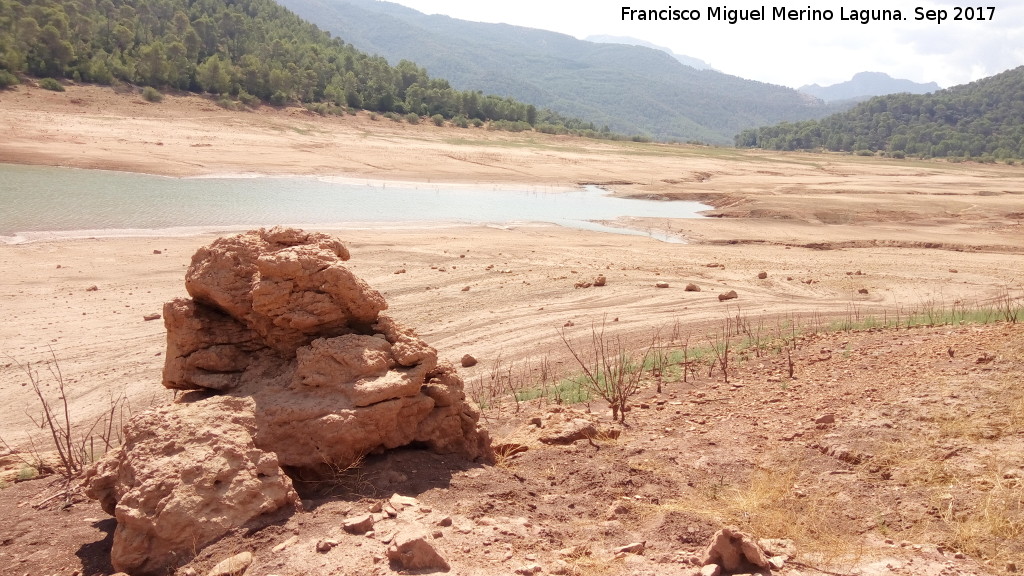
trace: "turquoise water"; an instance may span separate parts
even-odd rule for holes
[[[662,232],[624,228],[602,224],[629,217],[692,218],[710,207],[694,202],[672,202],[615,198],[593,185],[572,191],[506,187],[392,183],[367,184],[328,178],[304,177],[259,177],[174,178],[119,172],[0,164],[0,241],[14,242],[52,236],[141,234],[146,232],[187,233],[276,225],[335,227],[428,225],[442,223],[491,224],[503,225],[534,222],[550,223],[574,228],[653,236],[666,241],[681,241]]]

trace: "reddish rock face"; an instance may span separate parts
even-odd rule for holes
[[[304,232],[299,230],[275,228],[219,239],[195,253],[185,279],[186,290],[196,302],[223,312],[245,327],[258,333],[264,344],[287,355],[294,354],[295,349],[319,337],[340,335],[368,328],[387,305],[382,296],[340,263],[349,259],[349,252],[339,241],[325,234]]]
[[[138,415],[126,428],[126,445],[92,467],[86,480],[88,493],[119,519],[112,552],[114,568],[135,574],[154,573],[157,568],[181,564],[207,543],[258,516],[299,502],[282,467],[313,473],[346,468],[365,455],[415,442],[438,452],[485,460],[493,458],[487,432],[478,426],[479,411],[464,395],[462,381],[452,366],[438,363],[436,351],[382,312],[387,306],[381,295],[341,265],[350,255],[341,243],[326,235],[276,228],[220,239],[196,252],[185,279],[190,299],[177,299],[164,305],[164,320],[168,332],[164,387],[201,392],[187,394],[175,404]]]

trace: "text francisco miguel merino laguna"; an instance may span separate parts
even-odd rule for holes
[[[831,9],[814,9],[809,6],[805,9],[789,9],[785,7],[771,7],[770,11],[763,6],[759,8],[743,9],[731,9],[726,6],[706,7],[705,11],[689,8],[681,8],[641,9],[624,6],[620,9],[622,21],[698,21],[704,19],[711,21],[721,21],[733,24],[750,21],[829,21],[836,20],[856,22],[864,24],[874,21],[899,21],[908,20],[899,9],[856,9],[840,7],[838,13]],[[941,24],[945,19],[979,21],[990,20],[994,17],[995,7],[953,8],[952,13],[944,9],[927,9],[918,7],[913,10],[913,20],[923,20]]]

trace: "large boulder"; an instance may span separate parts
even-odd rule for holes
[[[274,453],[257,448],[254,443],[255,421],[251,399],[218,396],[187,403],[177,403],[146,411],[131,419],[124,428],[124,444],[110,457],[104,459],[88,471],[85,480],[88,496],[98,500],[105,511],[115,516],[117,521],[112,562],[115,569],[132,574],[156,573],[167,567],[188,561],[196,551],[228,531],[262,515],[300,502],[289,477],[284,474]]]
[[[479,425],[479,410],[464,394],[462,381],[451,364],[438,362],[437,353],[410,330],[381,313],[386,307],[383,297],[341,264],[350,256],[344,246],[329,236],[276,227],[220,239],[196,252],[185,279],[191,299],[178,298],[164,306],[167,346],[163,386],[188,392],[174,404],[136,416],[127,426],[124,446],[91,468],[86,479],[87,493],[118,519],[112,553],[115,568],[134,574],[154,574],[158,567],[182,564],[213,539],[268,512],[298,504],[285,469],[308,477],[350,467],[368,454],[415,443],[435,451],[484,461],[493,459],[489,437]]]
[[[244,326],[259,333],[266,345],[287,354],[319,337],[340,335],[369,327],[387,306],[382,296],[340,263],[349,259],[349,253],[339,241],[328,235],[278,227],[219,239],[196,252],[186,275],[186,290],[195,301],[226,313]]]

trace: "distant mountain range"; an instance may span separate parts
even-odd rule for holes
[[[827,102],[846,100],[865,100],[872,97],[900,93],[924,94],[940,90],[939,85],[934,82],[926,83],[917,83],[909,80],[893,78],[882,72],[860,72],[848,81],[824,87],[814,84],[802,86],[798,90]]]
[[[709,64],[700,59],[676,53],[669,48],[657,45],[653,43],[640,39],[624,36],[600,35],[592,35],[583,39],[590,42],[598,43],[621,44],[646,47],[662,51],[668,53],[681,63],[687,66],[700,70],[714,70]]]
[[[581,117],[624,134],[642,134],[662,140],[696,141],[732,145],[734,135],[745,129],[780,122],[819,118],[849,107],[827,103],[789,88],[748,80],[710,70],[696,70],[663,51],[641,46],[587,42],[563,34],[502,24],[475,23],[438,15],[427,15],[393,3],[370,0],[280,0],[284,6],[359,49],[380,55],[395,63],[405,59],[425,68],[432,77],[446,78],[457,90],[479,90],[520,100],[570,116]]]

